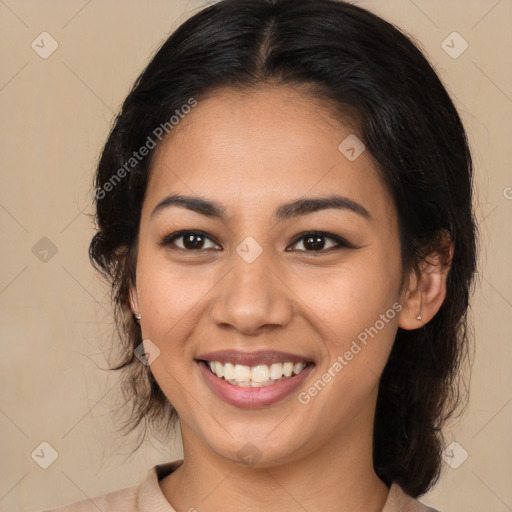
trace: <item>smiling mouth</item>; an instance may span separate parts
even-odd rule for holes
[[[252,366],[217,361],[199,360],[199,362],[205,365],[211,373],[220,378],[229,384],[240,387],[264,387],[271,386],[300,374],[307,367],[315,364],[309,361],[295,362],[287,361],[282,363],[278,362],[269,365],[265,364],[259,364]]]

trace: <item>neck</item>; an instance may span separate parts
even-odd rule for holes
[[[184,462],[180,468],[160,482],[163,494],[176,510],[207,512],[222,510],[226,512],[244,512],[264,510],[268,512],[287,511],[321,510],[325,512],[364,510],[370,512],[382,512],[389,490],[374,472],[372,456],[372,429],[363,426],[366,422],[353,427],[342,436],[301,456],[284,463],[278,462],[270,463],[264,467],[246,466],[220,456],[204,445],[202,440],[186,425],[182,425],[182,436],[184,452]]]

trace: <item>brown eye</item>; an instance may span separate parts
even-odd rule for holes
[[[298,250],[305,252],[328,252],[328,250],[344,247],[349,248],[356,248],[354,246],[338,236],[322,232],[312,232],[304,234],[295,240],[292,246],[301,243],[304,248]],[[326,243],[326,240],[330,240],[331,242]]]
[[[161,245],[167,247],[173,245],[182,250],[189,251],[196,251],[206,249],[218,248],[218,245],[215,244],[209,236],[202,232],[198,231],[180,231],[167,236],[162,240]],[[212,242],[212,246],[207,246],[207,241]],[[176,243],[175,241],[181,241],[180,243]]]

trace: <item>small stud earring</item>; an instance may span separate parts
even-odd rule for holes
[[[134,316],[136,320],[140,320],[142,317],[141,313],[139,312],[135,313],[134,312]]]
[[[421,315],[422,307],[422,295],[420,292],[420,312],[418,316],[415,318],[419,321],[423,320],[422,319],[422,313]]]

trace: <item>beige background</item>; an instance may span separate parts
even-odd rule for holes
[[[131,0],[0,0],[2,64],[0,71],[0,103],[2,110],[0,220],[2,233],[0,295],[2,345],[0,510],[26,512],[79,500],[138,483],[153,464],[181,456],[179,443],[165,447],[147,442],[135,457],[128,458],[131,439],[119,439],[110,411],[118,405],[118,377],[103,371],[112,331],[108,297],[88,262],[87,249],[91,234],[91,184],[95,163],[113,118],[134,79],[170,31],[207,2],[178,0],[135,1]],[[456,470],[444,463],[442,481],[422,500],[447,512],[503,512],[512,510],[511,457],[512,394],[511,364],[512,270],[510,265],[512,202],[510,154],[512,111],[512,0],[362,0],[358,3],[389,19],[420,41],[461,110],[474,152],[478,193],[477,213],[482,232],[479,283],[472,305],[475,337],[471,399],[465,415],[447,431],[448,442],[457,441],[453,459],[457,461],[466,450],[469,456]],[[45,471],[35,463],[30,454],[45,440],[58,452],[58,459]],[[455,30],[470,44],[462,55],[454,60],[440,45]],[[45,30],[58,42],[58,49],[45,60],[30,45]]]

